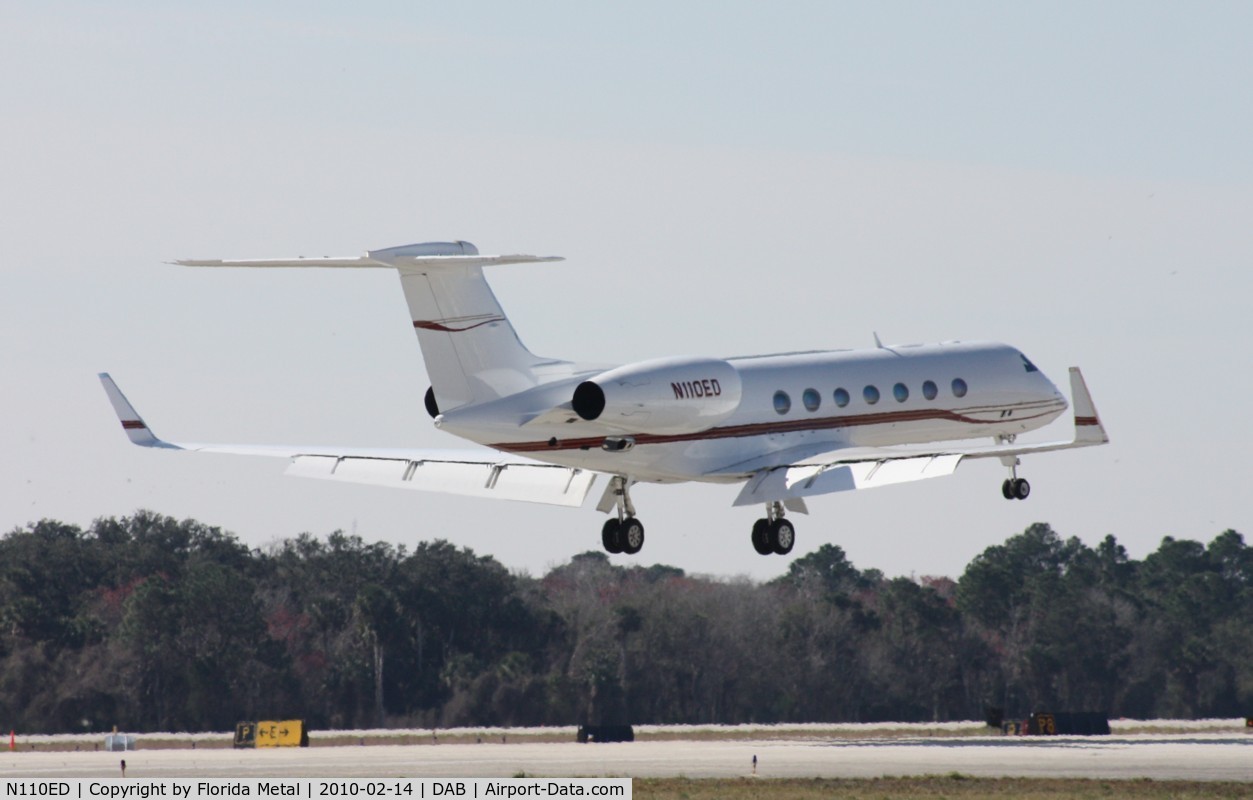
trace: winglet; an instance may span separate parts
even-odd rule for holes
[[[1071,367],[1069,371],[1075,420],[1075,444],[1104,444],[1109,442],[1109,438],[1102,424],[1079,367]]]
[[[146,424],[134,408],[122,393],[108,373],[100,373],[98,376],[129,440],[136,445],[147,447],[176,447],[159,439]]]

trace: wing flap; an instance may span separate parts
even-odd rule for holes
[[[801,498],[810,496],[863,489],[951,475],[964,456],[948,454],[937,454],[910,458],[872,460],[824,465],[802,465],[760,472],[748,481],[733,504],[739,506]]]
[[[286,475],[345,482],[574,507],[581,506],[597,477],[595,472],[502,455],[488,450],[459,450],[381,449],[292,445],[199,444],[167,442],[156,436],[106,372],[98,375],[127,437],[138,446],[188,451],[243,455],[260,455],[290,459]]]
[[[595,481],[597,472],[546,464],[487,460],[476,462],[430,459],[417,460],[303,455],[295,457],[286,471],[286,475],[396,488],[400,488],[573,507],[581,506]]]

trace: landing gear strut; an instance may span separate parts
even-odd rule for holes
[[[634,516],[635,511],[629,496],[629,481],[621,476],[613,476],[610,487],[615,497],[616,517],[612,517],[606,521],[602,528],[602,543],[605,550],[613,554],[621,553],[633,555],[639,552],[642,548],[645,536],[643,524]]]
[[[766,518],[757,520],[753,525],[751,538],[753,546],[757,553],[764,555],[774,554],[785,555],[791,552],[795,543],[795,529],[791,522],[784,518],[784,510],[782,504],[776,501],[766,504]]]
[[[1004,498],[1008,500],[1024,500],[1030,495],[1031,489],[1028,480],[1017,477],[1017,467],[1020,463],[1018,457],[1008,457],[1001,460],[1010,468],[1010,478],[1005,480],[1002,485],[1002,493]]]

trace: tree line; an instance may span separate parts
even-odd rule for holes
[[[1253,556],[1238,532],[1227,530],[1207,544],[1168,537],[1144,560],[1133,560],[1111,535],[1093,548],[1039,523],[974,557],[960,577],[888,578],[876,569],[857,570],[839,546],[827,544],[791,562],[786,573],[768,582],[696,576],[666,565],[617,567],[601,552],[582,553],[540,577],[512,573],[492,558],[438,539],[408,549],[335,532],[322,539],[307,534],[254,550],[220,528],[140,510],[131,517],[98,519],[85,529],[46,518],[0,537],[0,725],[30,732],[225,730],[241,719],[302,718],[318,728],[826,721],[931,721],[979,719],[990,706],[1021,716],[1033,710],[1098,710],[1135,718],[1253,715]]]

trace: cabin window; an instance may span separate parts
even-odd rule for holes
[[[848,391],[843,388],[837,388],[834,392],[834,400],[837,406],[842,408],[848,405],[850,401],[850,395]]]
[[[925,399],[929,400],[934,400],[938,394],[938,390],[937,386],[933,381],[928,380],[923,382],[922,389]]]
[[[791,405],[790,397],[786,392],[779,390],[773,395],[773,403],[775,411],[781,415],[786,414],[790,411]]]
[[[905,402],[909,396],[909,391],[906,385],[902,383],[895,383],[893,390],[893,394],[897,402]]]
[[[820,406],[821,400],[819,392],[815,389],[811,388],[806,388],[802,396],[803,403],[806,409],[811,412],[817,411]]]
[[[874,385],[867,385],[863,391],[863,397],[866,403],[872,405],[877,403],[880,398],[880,392]]]
[[[962,398],[967,394],[968,388],[967,384],[962,378],[955,378],[952,382],[951,389],[955,397]]]

